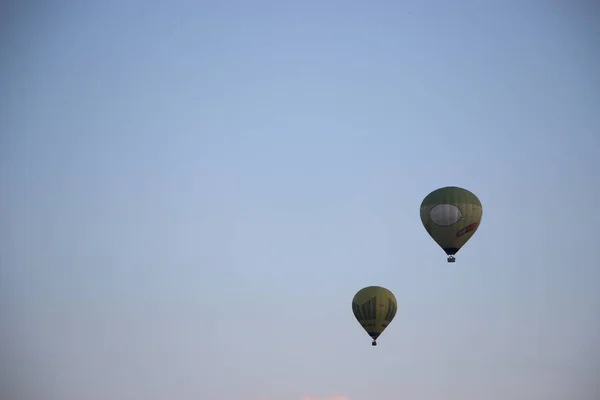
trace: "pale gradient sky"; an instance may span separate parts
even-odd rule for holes
[[[359,400],[597,400],[600,392],[600,212],[600,28],[597,9],[581,2],[517,1],[276,1],[164,1],[50,1],[38,9],[22,7],[4,14],[0,38],[0,274],[2,389],[28,400],[299,400],[303,398]],[[445,185],[459,185],[477,193],[485,208],[481,228],[450,265],[418,220],[420,201],[432,190]],[[383,285],[395,293],[400,306],[396,317],[375,348],[350,312],[353,293],[367,285]]]

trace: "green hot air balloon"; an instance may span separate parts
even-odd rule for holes
[[[457,187],[443,187],[432,192],[426,196],[421,205],[420,210],[421,221],[429,234],[433,239],[448,255],[448,262],[454,262],[456,254],[473,235],[478,228],[482,218],[482,205],[479,199],[472,193],[465,189]]]
[[[387,289],[377,286],[370,286],[364,288],[357,292],[352,301],[352,310],[354,315],[363,328],[373,340],[371,345],[376,346],[377,344],[376,340],[393,320],[397,310],[397,304],[396,299],[393,293]]]

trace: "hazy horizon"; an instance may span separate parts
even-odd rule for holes
[[[95,400],[442,400],[597,400],[600,392],[600,264],[597,251],[600,214],[593,211],[600,194],[600,72],[598,9],[578,2],[558,6],[536,1],[478,2],[238,2],[64,2],[6,13],[0,43],[0,182],[0,317],[1,391],[26,399]],[[430,191],[449,184],[463,187],[478,195],[484,207],[481,227],[451,265],[424,229],[419,218],[419,204]],[[391,290],[399,301],[396,317],[375,346],[353,317],[350,300],[359,288],[378,284]]]

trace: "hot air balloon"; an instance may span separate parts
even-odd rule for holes
[[[371,345],[376,346],[377,344],[376,340],[393,320],[397,310],[397,304],[396,299],[393,293],[385,288],[377,286],[370,286],[364,288],[357,292],[352,301],[352,310],[354,315],[363,328],[373,340]]]
[[[479,199],[472,193],[465,189],[457,187],[444,187],[436,190],[427,195],[421,204],[420,211],[421,220],[425,228],[434,241],[445,251],[448,257],[448,262],[455,262],[455,255],[473,235],[478,228],[482,218],[482,205]]]

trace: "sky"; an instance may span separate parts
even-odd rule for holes
[[[241,1],[63,1],[5,6],[0,34],[0,389],[16,399],[65,400],[442,400],[596,400],[600,391],[600,264],[598,260],[600,179],[600,30],[598,9],[585,2],[503,1]],[[480,197],[484,214],[480,228],[451,265],[421,225],[418,206],[430,191],[446,185],[462,186]],[[351,299],[360,288],[371,285],[385,286],[398,298],[398,313],[375,347],[352,315]]]

